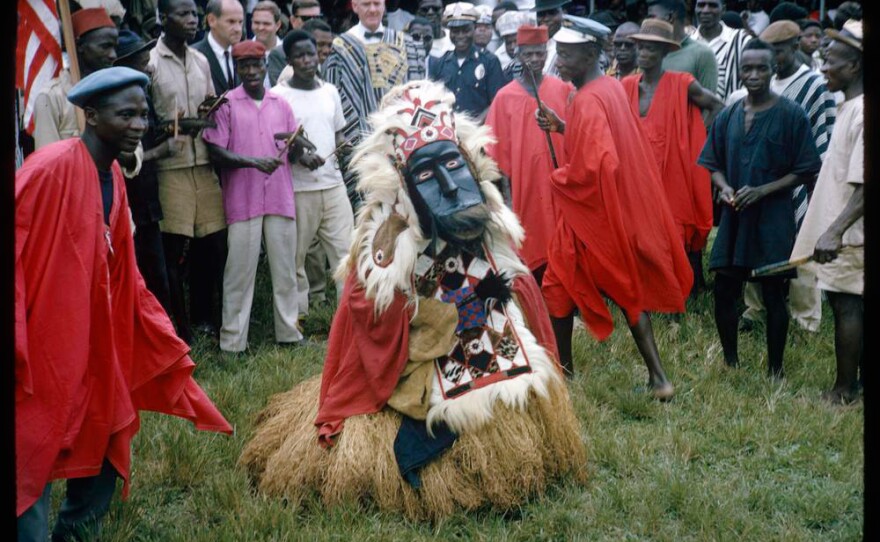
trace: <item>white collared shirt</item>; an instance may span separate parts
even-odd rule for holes
[[[382,38],[371,37],[370,39],[365,39],[365,32],[374,32],[368,29],[360,22],[347,31],[348,34],[356,38],[365,44],[370,44],[382,42]],[[385,26],[380,23],[375,32],[381,32],[384,34],[387,30]]]
[[[232,47],[230,46],[225,49],[214,39],[210,30],[207,34],[207,41],[219,63],[224,74],[227,80],[232,79],[234,80],[234,70],[231,74],[227,69],[227,65],[224,53],[228,51],[229,55],[229,68],[233,70]]]

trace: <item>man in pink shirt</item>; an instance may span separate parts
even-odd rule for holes
[[[297,146],[285,150],[285,142],[297,129],[297,122],[287,102],[282,98],[265,89],[263,83],[266,72],[265,47],[261,42],[247,40],[236,44],[232,51],[241,85],[227,94],[228,101],[217,110],[213,117],[216,127],[205,129],[202,136],[207,144],[213,163],[221,169],[224,208],[228,225],[228,254],[223,281],[223,303],[220,348],[225,351],[240,352],[246,349],[250,315],[261,242],[264,238],[269,262],[273,291],[275,334],[277,343],[295,344],[303,339],[297,327],[298,314],[295,255],[297,238],[294,198],[289,160],[294,160],[301,151]]]

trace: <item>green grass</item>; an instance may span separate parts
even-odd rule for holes
[[[587,486],[561,485],[506,516],[489,512],[454,516],[439,524],[416,524],[371,508],[326,510],[313,501],[306,510],[295,511],[253,492],[236,462],[253,429],[253,420],[270,396],[320,372],[332,307],[313,309],[306,326],[314,336],[307,345],[291,350],[274,346],[267,272],[261,265],[248,355],[240,357],[223,355],[207,341],[195,345],[196,377],[236,429],[233,437],[198,432],[181,420],[149,413],[143,415],[142,428],[134,443],[131,499],[115,501],[104,526],[104,540],[219,541],[260,540],[677,540],[859,540],[863,521],[863,404],[835,408],[818,399],[834,378],[833,331],[827,306],[819,334],[810,334],[792,326],[786,356],[786,379],[782,383],[765,378],[766,352],[762,328],[740,335],[741,368],[724,369],[713,321],[711,296],[702,295],[679,322],[669,317],[654,317],[655,334],[668,373],[678,392],[672,403],[655,403],[634,390],[646,380],[646,371],[618,312],[616,332],[605,343],[597,343],[582,330],[576,331],[575,348],[577,375],[570,387],[588,453],[590,480]],[[56,484],[54,499],[57,508],[64,484]]]

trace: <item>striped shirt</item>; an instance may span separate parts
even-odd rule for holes
[[[333,42],[333,49],[321,68],[325,81],[336,86],[339,91],[346,120],[345,139],[356,145],[361,138],[370,132],[369,115],[376,111],[383,96],[392,88],[406,82],[425,78],[425,50],[402,33],[385,28],[381,38],[371,38],[372,43],[365,44],[357,34],[351,31],[337,36]],[[360,197],[356,190],[356,179],[344,163],[343,174],[349,197],[356,209],[360,203]]]
[[[690,38],[708,45],[715,55],[718,67],[718,84],[716,93],[724,102],[730,94],[741,87],[739,75],[739,63],[743,48],[752,37],[743,29],[733,29],[720,22],[722,30],[720,34],[710,41],[703,37],[698,28],[693,31]]]

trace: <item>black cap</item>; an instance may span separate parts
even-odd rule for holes
[[[145,42],[138,34],[130,30],[120,30],[116,50],[117,58],[116,63],[126,58],[145,50],[150,50],[158,40],[154,39],[149,42]]]

